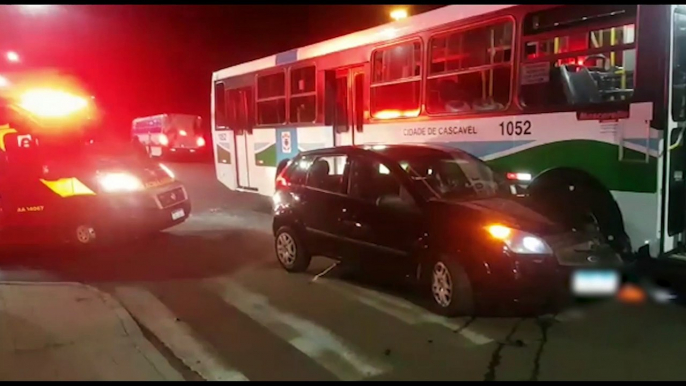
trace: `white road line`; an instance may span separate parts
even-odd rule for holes
[[[225,279],[208,281],[208,285],[219,293],[224,300],[284,340],[333,374],[341,380],[351,381],[360,380],[382,374],[390,370],[392,366],[369,357],[359,352],[330,331],[310,321],[280,310],[269,303],[268,299],[264,296],[250,291],[234,281]]]
[[[459,335],[476,345],[483,345],[493,342],[494,340],[475,331],[468,328],[462,328],[464,321],[457,319],[449,319],[432,313],[408,301],[397,298],[377,291],[354,285],[338,280],[322,278],[316,282],[341,294],[374,308],[406,323],[413,325],[425,323],[437,324],[458,332]]]
[[[176,316],[159,300],[152,294],[144,289],[136,287],[117,287],[114,294],[130,313],[144,325],[187,366],[209,381],[249,381],[246,377],[238,371],[223,364],[214,353],[193,337],[192,330],[189,326],[182,322],[177,320]]]

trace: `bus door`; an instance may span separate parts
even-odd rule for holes
[[[229,125],[233,130],[236,155],[236,165],[237,187],[241,189],[256,191],[258,190],[252,184],[250,176],[250,162],[251,156],[254,160],[253,120],[252,110],[250,101],[252,101],[252,87],[244,87],[240,88],[227,90],[228,104],[228,117]]]
[[[685,253],[686,209],[686,11],[681,5],[671,5],[671,41],[670,48],[672,52],[668,74],[671,84],[668,103],[668,119],[666,119],[665,147],[664,151],[666,155],[664,162],[667,170],[663,187],[665,203],[664,207],[666,212],[663,218],[662,253],[668,253],[674,251]]]
[[[333,87],[331,87],[328,97],[334,102],[328,106],[332,118],[331,122],[334,130],[334,146],[343,146],[355,144],[355,132],[361,132],[363,129],[364,113],[364,71],[362,66],[355,66],[357,67],[334,70],[335,77],[332,81]]]

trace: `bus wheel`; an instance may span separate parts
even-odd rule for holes
[[[630,240],[624,229],[622,214],[615,200],[609,192],[589,177],[585,180],[576,176],[569,178],[563,178],[559,176],[539,182],[532,186],[529,193],[534,200],[540,203],[555,217],[568,225],[578,229],[582,228],[592,231],[598,231],[610,246],[626,260],[632,257]]]

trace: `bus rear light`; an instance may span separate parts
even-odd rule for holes
[[[163,146],[167,146],[169,145],[169,141],[168,137],[164,134],[160,134],[159,139],[159,144]]]
[[[200,137],[199,136],[196,140],[196,144],[198,147],[202,147],[205,146],[206,142],[204,138]]]

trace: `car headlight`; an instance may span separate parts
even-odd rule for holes
[[[526,232],[501,225],[491,225],[486,227],[487,230],[492,237],[502,241],[509,249],[518,254],[530,254],[534,255],[547,254],[553,254],[552,250],[546,242],[537,236]]]
[[[130,192],[142,190],[145,187],[139,178],[129,173],[123,172],[112,172],[108,173],[104,173],[98,177],[98,181],[102,189],[107,192]]]

